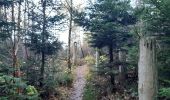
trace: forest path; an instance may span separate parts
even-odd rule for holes
[[[86,84],[86,77],[89,71],[89,69],[87,65],[82,65],[84,66],[79,66],[76,68],[74,73],[76,74],[74,79],[75,79],[73,83],[74,84],[73,87],[70,97],[70,100],[82,100],[84,89],[84,88]]]

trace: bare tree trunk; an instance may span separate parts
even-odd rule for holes
[[[126,68],[124,67],[127,67],[123,64],[126,62],[126,54],[125,50],[119,50],[119,60],[121,64],[119,66],[119,82],[121,87],[124,87],[125,80]]]
[[[73,65],[76,65],[77,63],[77,42],[74,42],[73,51]]]
[[[12,48],[12,57],[13,61],[12,64],[14,69],[13,74],[15,78],[16,75],[15,74],[16,64],[17,66],[17,61],[16,48],[16,38],[15,25],[13,27],[12,34],[13,32],[12,36],[13,34],[13,40],[11,36]],[[12,17],[12,22],[15,23],[14,10],[14,8],[15,6],[13,2],[12,7],[12,11],[11,9]]]
[[[72,14],[72,4],[73,6],[72,0],[70,0],[70,7],[69,11],[70,15],[69,30],[68,43],[68,58],[67,61],[68,59],[67,65],[68,63],[68,68],[71,72],[71,40],[72,26],[72,19],[73,21]]]
[[[80,44],[81,54],[82,52],[82,57],[80,58],[84,58],[85,56],[82,46]]]
[[[20,26],[21,20],[21,0],[19,0],[18,5],[18,17],[17,30],[18,31],[17,36],[16,47],[14,48],[16,49],[15,52],[16,57],[15,55],[16,59],[16,63],[18,63],[18,60],[17,62],[18,58],[17,60],[17,54],[19,47],[20,42],[21,28],[21,24]],[[19,68],[18,64],[16,66],[17,70],[16,68],[18,75],[17,77],[20,77],[21,76],[20,67]]]
[[[113,61],[113,46],[111,44],[109,47],[109,63],[112,63]]]
[[[3,17],[2,14],[3,16],[2,11],[2,7],[0,7],[0,18],[4,18]],[[2,20],[3,19],[1,19],[1,20]]]
[[[149,37],[145,38],[141,38],[140,41],[140,53],[138,65],[138,73],[139,81],[138,86],[139,100],[156,100],[157,98],[157,79],[158,79],[157,75],[156,58],[156,42],[155,38]]]
[[[27,10],[27,6],[28,2],[27,4],[28,0],[24,0],[24,31],[27,35],[27,29],[29,25],[27,22],[27,18],[26,20],[27,15],[27,11],[28,11],[29,14],[29,11]],[[23,50],[25,60],[28,60],[28,49],[26,45],[24,45]],[[25,37],[23,42],[26,44],[27,42]],[[28,20],[29,20],[29,19],[28,18]]]
[[[96,70],[99,64],[99,50],[100,49],[96,48]]]
[[[41,0],[43,11],[43,25],[42,38],[42,44],[44,48],[45,43],[45,39],[46,25],[46,0]],[[44,75],[45,59],[45,53],[43,48],[41,51],[41,67],[40,76],[41,74],[40,78],[41,76],[40,81],[40,87],[43,87]]]

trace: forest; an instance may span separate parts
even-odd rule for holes
[[[0,100],[170,100],[170,0],[0,0]]]

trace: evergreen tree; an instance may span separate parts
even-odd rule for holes
[[[87,30],[91,32],[89,35],[91,46],[95,47],[100,48],[107,46],[109,49],[110,62],[113,62],[113,49],[116,50],[120,49],[125,42],[126,41],[127,41],[130,36],[128,33],[129,32],[129,28],[128,25],[134,24],[136,20],[135,21],[135,16],[133,16],[133,11],[131,7],[130,8],[129,0],[120,1],[118,0],[99,0],[96,2],[88,8],[87,8],[86,12],[88,13],[83,12],[79,13],[74,12],[78,15],[74,18],[75,22],[82,26]]]
[[[51,55],[57,53],[57,52],[61,47],[61,42],[56,38],[55,37],[54,31],[51,29],[55,27],[56,23],[59,23],[64,17],[64,16],[61,12],[57,11],[56,15],[50,15],[51,12],[48,12],[48,10],[53,10],[53,11],[57,10],[55,9],[60,10],[59,6],[54,4],[54,1],[46,0],[41,0],[40,6],[42,9],[41,11],[37,12],[33,9],[31,11],[29,14],[30,14],[32,22],[32,24],[30,28],[32,30],[28,30],[28,37],[26,41],[27,41],[26,45],[31,48],[29,49],[33,51],[37,54],[40,54],[41,56],[41,62],[40,77],[41,75],[40,82],[40,86],[43,86],[44,77],[45,67],[45,62],[48,55]]]
[[[157,92],[158,92],[157,88],[157,83],[158,79],[157,74],[157,64],[158,66],[160,75],[159,78],[161,79],[161,83],[170,84],[166,81],[165,83],[163,80],[168,80],[163,73],[164,72],[168,72],[168,70],[169,68],[164,66],[165,62],[163,65],[162,61],[167,61],[163,58],[167,58],[166,54],[168,54],[167,49],[168,46],[167,45],[169,42],[169,28],[170,24],[169,23],[170,19],[170,15],[169,11],[170,9],[168,5],[170,4],[170,1],[168,0],[158,1],[160,0],[143,0],[141,4],[141,7],[138,13],[140,13],[140,18],[138,19],[142,20],[142,24],[141,30],[140,37],[146,41],[142,41],[146,44],[143,48],[142,46],[140,51],[141,53],[141,55],[144,54],[144,50],[141,49],[147,47],[146,46],[150,47],[151,46],[150,50],[153,50],[149,52],[147,50],[147,53],[144,58],[144,55],[139,58],[144,60],[140,62],[139,60],[139,99],[141,100],[146,99],[144,100],[157,99]],[[156,41],[159,44],[160,51],[158,48],[156,48]],[[147,59],[151,53],[152,57],[152,61],[151,59]],[[156,65],[156,63],[155,60],[158,55],[158,61]],[[153,69],[151,71],[146,73],[146,71],[151,70],[149,69]],[[154,42],[155,40],[153,41],[152,42],[153,38],[157,40]],[[157,53],[154,51],[157,49]],[[154,87],[152,89],[152,91],[150,87]],[[161,70],[164,68],[166,70]],[[145,84],[145,86],[141,85],[144,84]],[[151,76],[150,78],[147,76]],[[157,55],[156,57],[155,55],[158,54]],[[149,82],[146,81],[149,80]]]

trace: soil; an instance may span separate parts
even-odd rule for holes
[[[82,65],[84,66],[78,66],[75,70],[75,79],[73,85],[74,83],[73,88],[70,96],[70,100],[82,100],[83,96],[84,88],[86,84],[86,74],[87,76],[89,69],[88,71],[88,66],[86,65]]]

